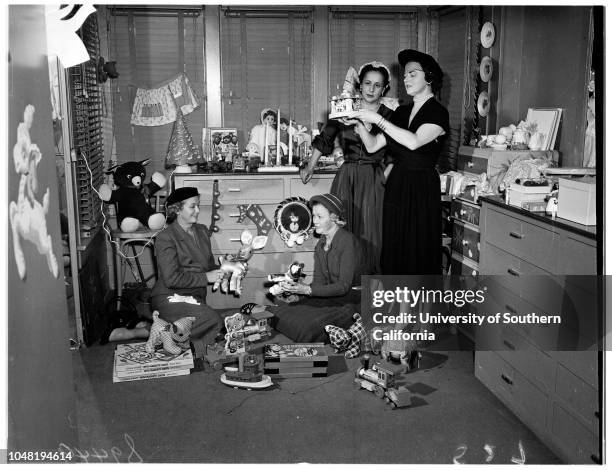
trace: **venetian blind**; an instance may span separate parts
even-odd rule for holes
[[[115,80],[113,98],[117,155],[118,163],[152,158],[147,170],[149,176],[156,170],[164,172],[164,161],[173,127],[172,123],[159,126],[132,126],[130,122],[132,108],[137,88],[154,88],[181,72],[185,72],[194,91],[200,99],[200,107],[185,117],[195,143],[201,144],[203,129],[205,125],[205,84],[203,51],[204,47],[204,31],[201,11],[195,10],[158,12],[120,10],[112,12],[111,25],[113,52],[120,76]]]
[[[103,170],[104,158],[101,119],[102,115],[102,95],[97,78],[97,68],[99,57],[99,43],[98,24],[96,15],[89,15],[78,32],[90,56],[90,60],[81,64],[68,69],[72,126],[72,134],[73,144],[77,157],[74,170],[74,181],[76,205],[78,214],[78,244],[82,243],[82,238],[87,238],[93,236],[96,229],[101,226],[102,216],[100,201],[93,189],[98,187],[103,181]]]
[[[390,69],[392,74],[390,88],[386,95],[390,97],[397,97],[404,101],[407,99],[403,85],[403,72],[400,73],[396,55],[401,49],[417,47],[417,15],[413,12],[367,12],[330,9],[329,18],[330,39],[329,48],[329,71],[330,95],[336,94],[337,86],[341,89],[348,69],[351,65],[358,71],[360,66],[367,62],[375,60],[381,61]]]
[[[281,109],[281,116],[291,117],[298,123],[308,126],[311,121],[312,69],[312,32],[312,15],[310,9],[281,11],[249,10],[238,10],[226,8],[222,10],[220,30],[221,41],[222,89],[223,123],[226,128],[237,128],[241,148],[245,145],[249,130],[260,121],[261,111],[266,108]]]
[[[439,32],[438,37],[440,45],[438,59],[440,65],[444,72],[444,80],[440,98],[441,102],[449,111],[450,132],[438,163],[440,171],[444,172],[456,169],[457,152],[461,141],[461,133],[464,89],[466,77],[465,68],[465,58],[466,18],[465,7],[439,14]]]

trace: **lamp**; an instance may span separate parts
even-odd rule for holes
[[[191,134],[188,128],[182,112],[179,106],[177,106],[177,116],[173,128],[166,156],[165,163],[166,167],[175,167],[174,173],[192,173],[190,165],[194,165],[203,160],[201,149],[194,144]]]

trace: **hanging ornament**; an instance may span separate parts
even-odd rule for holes
[[[261,207],[257,204],[246,204],[242,205],[237,205],[240,213],[238,219],[237,218],[238,223],[242,223],[247,217],[254,222],[257,228],[258,235],[267,235],[272,227],[272,223],[265,215]]]
[[[211,221],[208,228],[208,235],[211,236],[219,231],[219,227],[216,225],[220,217],[218,213],[221,206],[218,200],[220,195],[219,186],[219,181],[215,179],[213,182],[213,187],[211,209],[212,207],[211,217]]]

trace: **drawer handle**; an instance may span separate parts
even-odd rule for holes
[[[510,385],[513,385],[513,381],[508,377],[504,374],[501,374],[501,377],[503,381]]]
[[[516,350],[515,346],[511,343],[506,340],[504,340],[503,343],[505,345],[510,349],[512,350]]]
[[[591,455],[590,457],[592,461],[599,465],[600,463],[601,465],[601,458],[599,456],[592,454]]]
[[[232,242],[241,242],[240,238],[230,238],[229,240]]]
[[[508,233],[510,234],[509,235],[514,238],[521,239],[525,236],[524,235],[513,231]]]
[[[241,189],[239,188],[228,188],[227,191],[230,192],[241,192]]]
[[[468,161],[467,163],[467,167],[470,168],[474,167],[474,163],[472,161]]]
[[[595,411],[594,414],[594,415],[599,421],[600,417],[600,413],[599,411]]]
[[[229,217],[240,217],[240,213],[231,213],[230,212]]]
[[[519,277],[521,273],[518,271],[512,268],[508,268],[507,271],[510,274],[514,276]]]
[[[516,313],[517,311],[513,306],[506,304],[505,306],[508,312],[512,313]]]

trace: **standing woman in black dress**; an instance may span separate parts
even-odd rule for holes
[[[358,119],[355,128],[370,153],[386,146],[394,164],[385,185],[381,265],[383,275],[441,274],[441,244],[442,232],[439,176],[435,167],[442,147],[443,139],[449,130],[449,113],[434,97],[442,85],[443,72],[434,58],[427,54],[407,48],[399,53],[398,60],[404,71],[404,82],[407,93],[414,99],[411,104],[399,106],[392,114],[388,120],[368,110],[355,111],[351,117]],[[368,131],[364,123],[375,124],[384,132],[374,135]]]

